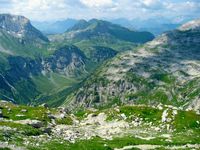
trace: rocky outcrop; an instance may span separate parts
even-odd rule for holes
[[[38,120],[34,120],[26,119],[27,120],[14,121],[16,123],[22,124],[29,125],[35,128],[40,128],[44,126],[43,122],[42,122]]]
[[[0,17],[0,29],[2,29],[6,31],[13,36],[14,36],[21,39],[21,41],[26,42],[39,42],[43,43],[48,42],[48,38],[43,35],[40,31],[33,27],[28,19],[22,16],[19,16],[7,14],[1,14]]]
[[[112,49],[107,47],[98,46],[94,46],[90,48],[89,47],[90,51],[89,58],[91,58],[91,61],[99,63],[100,62],[102,62],[106,60],[114,57],[117,53],[116,51]]]
[[[195,30],[200,30],[200,19],[196,19],[198,20],[194,20],[187,23],[181,26],[179,29],[181,31]]]
[[[85,67],[84,69],[86,59],[85,55],[81,52],[81,50],[74,46],[66,46],[57,50],[53,55],[46,59],[42,60],[42,65],[43,67],[42,72],[43,74],[47,72],[55,72],[69,76],[72,75],[77,75],[77,74],[82,72],[85,71]]]

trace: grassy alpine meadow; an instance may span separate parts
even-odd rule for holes
[[[20,148],[31,149],[57,149],[61,150],[84,149],[88,150],[99,149],[118,149],[122,148],[137,149],[142,149],[141,147],[145,145],[152,149],[169,149],[174,147],[178,149],[185,149],[196,148],[200,143],[200,122],[200,116],[192,111],[187,111],[179,110],[178,108],[166,105],[161,105],[156,107],[141,105],[126,105],[118,106],[114,108],[110,108],[98,110],[82,109],[71,112],[64,113],[63,108],[50,108],[42,106],[38,107],[28,106],[20,106],[8,102],[0,101],[3,119],[0,122],[0,128],[1,132],[0,137],[0,142],[5,144],[6,140],[9,143],[8,146],[13,145]],[[167,110],[168,114],[164,118],[163,113]],[[32,122],[25,122],[28,120],[32,120]],[[37,119],[37,123],[33,121]],[[108,132],[110,131],[116,131],[114,132]],[[95,132],[92,135],[91,132]]]

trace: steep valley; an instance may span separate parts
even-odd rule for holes
[[[2,14],[0,17],[0,58],[1,56],[0,64],[1,68],[0,69],[0,98],[2,99],[11,101],[18,104],[30,104],[35,105],[43,103],[47,103],[52,106],[59,106],[65,99],[59,95],[67,96],[69,92],[78,87],[78,84],[82,81],[102,63],[108,59],[113,57],[120,51],[127,50],[121,47],[113,47],[113,45],[117,45],[117,43],[128,43],[129,47],[135,47],[139,44],[152,39],[154,37],[149,33],[137,32],[131,31],[125,28],[100,20],[92,20],[88,22],[84,21],[83,26],[81,21],[74,25],[70,30],[63,34],[54,35],[54,40],[49,41],[49,39],[43,35],[40,31],[33,27],[28,19],[22,16],[11,15],[7,14]],[[134,39],[138,35],[143,36],[137,41],[129,41],[129,39],[121,39],[119,34],[115,39],[118,41],[113,40],[111,36],[112,32],[108,35],[104,33],[108,32],[101,29],[106,28],[110,29],[115,28],[114,30],[122,30],[126,31],[126,34],[132,34]],[[65,39],[65,34],[68,35],[74,32],[79,33],[80,28],[82,31],[81,36],[77,35],[77,36]],[[94,37],[86,41],[89,33],[96,37]],[[92,44],[95,38],[101,39],[99,42]],[[102,45],[102,39],[106,38],[108,41]],[[146,39],[145,33],[150,37]]]

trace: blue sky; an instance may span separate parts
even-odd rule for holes
[[[111,19],[122,18],[133,19],[137,18],[141,19],[158,18],[166,18],[171,20],[174,22],[179,22],[185,19],[189,19],[200,18],[200,0],[0,0],[0,13],[8,13],[20,15],[23,15],[35,21],[59,20],[68,18],[85,19],[95,18],[106,19]]]

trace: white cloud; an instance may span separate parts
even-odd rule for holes
[[[11,0],[12,2],[9,9],[6,11],[9,13],[13,13],[15,14],[27,16],[29,18],[35,20],[48,20],[55,17],[58,19],[65,18],[64,14],[68,14],[69,12],[68,5],[67,5],[65,0],[55,0],[57,1],[49,0]]]
[[[59,6],[66,6],[65,1],[63,0],[58,0],[54,1],[50,0],[12,0],[13,3],[12,4],[14,11],[24,11],[22,10],[27,11],[47,11],[51,9],[57,9],[61,7]]]
[[[88,7],[92,7],[90,8],[95,7],[112,7],[114,4],[115,3],[111,0],[80,0],[81,3]]]
[[[149,9],[162,9],[163,5],[163,1],[157,0],[140,0],[140,3],[145,7]]]
[[[177,16],[181,16],[183,18],[186,16],[191,16],[200,17],[200,5],[199,0],[0,0],[0,13],[10,13],[14,14],[23,15],[33,20],[37,20],[41,21],[46,20],[56,20],[68,18],[88,19],[93,18],[126,18],[131,19],[135,18],[146,19],[154,17],[154,18],[159,17],[177,18]]]
[[[166,8],[170,10],[180,12],[184,12],[185,10],[185,12],[198,10],[200,8],[200,4],[199,2],[187,1],[185,2],[175,3],[171,3],[173,2],[166,3]]]
[[[158,0],[141,0],[141,2],[147,6],[156,5],[154,4],[158,3]]]

